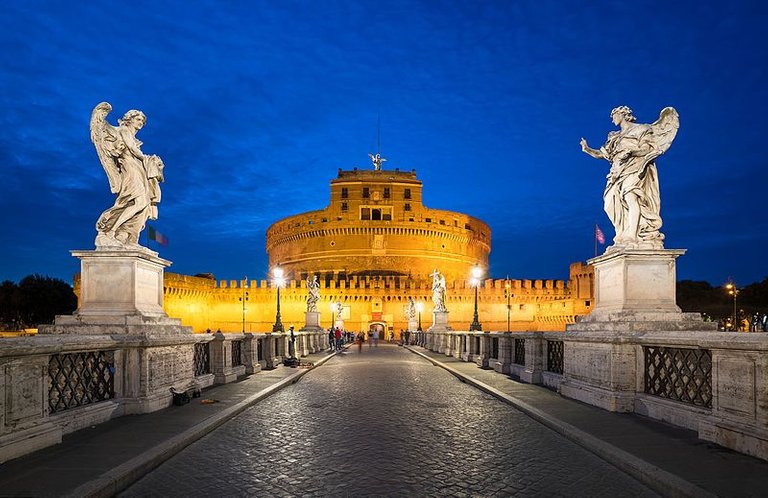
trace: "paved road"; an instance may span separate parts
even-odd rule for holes
[[[196,442],[125,491],[122,496],[555,496],[655,496],[653,492],[616,468],[503,403],[463,383],[450,374],[400,347],[383,344],[376,348],[351,349],[304,376],[300,382],[264,400],[204,438]]]

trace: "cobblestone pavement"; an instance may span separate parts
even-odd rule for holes
[[[592,454],[503,403],[463,383],[444,370],[394,345],[382,344],[377,348],[350,349],[303,377],[300,382],[253,406],[209,435],[190,446],[125,491],[121,496],[591,496],[656,496],[648,488]]]

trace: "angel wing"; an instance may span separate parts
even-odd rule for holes
[[[679,126],[679,116],[676,110],[672,107],[666,107],[661,112],[658,120],[650,125],[653,131],[654,152],[651,159],[653,159],[665,153],[668,149],[676,136]]]
[[[112,193],[118,193],[121,186],[121,181],[120,166],[116,159],[122,152],[125,146],[123,142],[119,137],[117,130],[106,121],[106,117],[112,109],[111,105],[106,102],[101,102],[93,109],[90,124],[91,139],[95,147],[101,163],[107,175],[110,187]]]

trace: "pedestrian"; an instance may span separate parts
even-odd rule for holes
[[[379,336],[379,332],[376,328],[373,332],[373,339],[374,347],[378,347]]]
[[[329,341],[329,351],[332,352],[335,350],[335,337],[333,327],[329,327],[329,333],[328,337]]]
[[[334,334],[336,346],[336,351],[341,351],[342,349],[342,331],[338,328],[340,327],[336,327]]]
[[[357,335],[356,340],[358,347],[358,353],[361,353],[362,349],[362,345],[364,340],[363,335],[362,333],[361,333]]]

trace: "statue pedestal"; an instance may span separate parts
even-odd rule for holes
[[[654,250],[635,249],[610,252],[588,261],[595,269],[595,306],[589,315],[577,318],[576,324],[567,325],[564,340],[564,357],[565,371],[560,388],[561,394],[611,411],[633,412],[636,394],[642,392],[643,366],[642,349],[638,345],[644,335],[651,333],[703,332],[716,329],[716,324],[703,322],[699,313],[683,313],[676,304],[676,278],[675,261],[685,250]]]
[[[452,330],[448,325],[448,316],[449,312],[445,311],[446,312],[433,311],[433,325],[427,330],[430,332],[446,332]]]
[[[81,260],[81,276],[78,308],[73,315],[57,316],[54,325],[41,327],[40,333],[112,334],[167,333],[183,333],[180,320],[169,318],[163,308],[163,282],[164,268],[170,266],[171,262],[161,258],[153,251],[142,247],[132,248],[113,248],[84,251],[71,251],[72,255]]]
[[[304,331],[319,331],[324,329],[320,324],[320,312],[311,312],[307,311],[309,312],[305,312],[305,325],[299,330]]]

